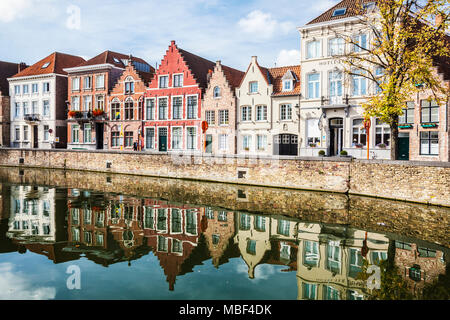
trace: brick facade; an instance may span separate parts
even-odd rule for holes
[[[106,110],[109,120],[106,124],[105,131],[105,145],[108,144],[108,149],[125,150],[133,150],[133,143],[137,142],[141,148],[144,142],[143,137],[143,130],[142,126],[144,117],[144,96],[146,89],[146,80],[142,78],[130,61],[108,96],[108,100]],[[125,86],[125,82],[133,84],[133,90],[127,92]],[[111,108],[113,104],[119,107],[119,111]]]
[[[236,99],[235,91],[236,83],[244,76],[243,72],[223,66],[220,61],[217,61],[213,71],[209,76],[208,86],[205,92],[203,104],[202,120],[208,121],[208,129],[206,133],[206,139],[207,143],[206,152],[215,154],[219,153],[236,154],[237,131]],[[223,140],[221,145],[221,137]],[[209,143],[212,146],[208,147]]]
[[[409,137],[409,160],[416,161],[442,161],[446,162],[450,161],[450,118],[449,101],[447,97],[441,95],[441,100],[439,106],[437,119],[423,119],[422,110],[422,104],[429,100],[434,101],[433,92],[428,89],[420,92],[411,98],[410,103],[414,103],[414,120],[412,123],[406,119],[406,123],[399,123],[399,137]],[[450,80],[446,79],[444,73],[436,75],[440,78],[444,87],[450,90]],[[423,134],[428,135],[426,134],[437,133],[437,139],[424,139]],[[436,148],[429,148],[428,145],[434,141],[438,142]]]
[[[154,77],[150,83],[145,96],[145,122],[144,126],[145,134],[145,149],[159,151],[180,150],[188,150],[194,152],[199,152],[203,150],[203,139],[201,126],[203,93],[205,89],[208,71],[214,68],[214,63],[181,49],[172,41]],[[181,103],[179,109],[174,113],[175,101]],[[189,100],[194,105],[189,113]],[[176,77],[182,81],[174,83]],[[149,104],[154,105],[151,109]]]

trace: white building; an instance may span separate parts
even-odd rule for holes
[[[357,4],[357,0],[344,0],[339,3],[302,27],[298,28],[301,35],[301,74],[301,90],[302,94],[301,107],[301,120],[300,133],[301,139],[300,156],[317,156],[320,149],[324,150],[328,156],[339,155],[342,150],[357,158],[367,158],[366,139],[366,133],[363,127],[363,110],[361,106],[369,96],[377,93],[377,86],[362,76],[351,76],[344,74],[342,66],[336,56],[352,50],[362,50],[349,46],[340,35],[350,35],[357,39],[362,47],[370,45],[371,35],[363,30],[355,10]],[[376,118],[372,118],[370,132],[370,158],[389,159],[390,155],[389,143],[390,137],[390,130],[389,125],[380,123]],[[364,10],[368,10],[374,6],[375,1],[363,1]],[[375,73],[382,71],[374,69]]]
[[[250,64],[245,75],[236,91],[237,103],[237,129],[238,133],[237,146],[237,154],[277,155],[298,155],[298,142],[299,120],[298,116],[300,96],[300,66],[295,66],[272,68],[261,67],[257,61],[257,57],[253,56]]]
[[[85,60],[80,57],[55,52],[31,66],[27,68],[10,78],[8,78],[10,89],[11,102],[10,106],[11,132],[11,147],[22,148],[40,148],[47,149],[52,148],[52,143],[55,147],[66,148],[67,126],[65,120],[67,117],[66,106],[67,94],[67,73],[63,71],[63,68],[76,66]]]
[[[55,188],[50,189],[42,187],[24,186],[11,186],[11,208],[8,235],[10,238],[43,241],[50,241],[52,242],[56,240],[55,211]]]

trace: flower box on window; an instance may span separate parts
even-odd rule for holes
[[[363,144],[359,143],[358,143],[354,145],[356,146],[354,147],[359,148],[363,148]]]
[[[245,151],[249,151],[249,148],[247,147],[244,148]]]
[[[413,125],[411,124],[402,124],[404,125],[399,125],[399,128],[402,129],[408,129],[413,128]]]
[[[104,114],[104,110],[100,109],[94,109],[92,113],[94,117],[101,116]]]
[[[420,125],[424,128],[428,128],[437,127],[438,123],[423,123]]]
[[[377,145],[378,148],[385,149],[386,148],[386,144],[382,143],[381,143]]]
[[[318,146],[314,143],[311,143],[310,142],[309,147],[315,147]]]

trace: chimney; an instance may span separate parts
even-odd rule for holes
[[[251,61],[254,63],[257,63],[257,56],[252,56],[251,60],[252,59]]]
[[[18,66],[18,73],[27,68],[27,66],[24,62],[20,62],[20,64]]]
[[[213,72],[210,68],[208,71],[207,78],[208,83],[212,75]]]
[[[171,43],[171,45],[175,45],[175,40],[172,40]]]

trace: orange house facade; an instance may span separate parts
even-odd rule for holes
[[[108,116],[107,103],[109,94],[125,70],[130,61],[141,68],[150,72],[151,68],[144,60],[127,55],[110,51],[106,51],[73,68],[64,69],[68,74],[68,104],[69,104],[67,132],[68,140],[67,149],[82,149],[86,150],[107,149],[110,143],[107,136]]]
[[[202,100],[207,83],[208,71],[214,69],[215,63],[178,48],[173,40],[162,61],[145,94],[145,116],[144,129],[146,150],[163,152],[172,151],[182,151],[201,152],[203,148],[203,138],[201,126]]]
[[[130,61],[108,97],[108,113],[109,121],[106,127],[106,138],[108,149],[117,150],[133,150],[135,145],[138,150],[142,150],[143,144],[143,128],[144,112],[143,108],[144,102],[144,95],[147,87],[155,70],[151,67],[149,72],[138,70]]]

